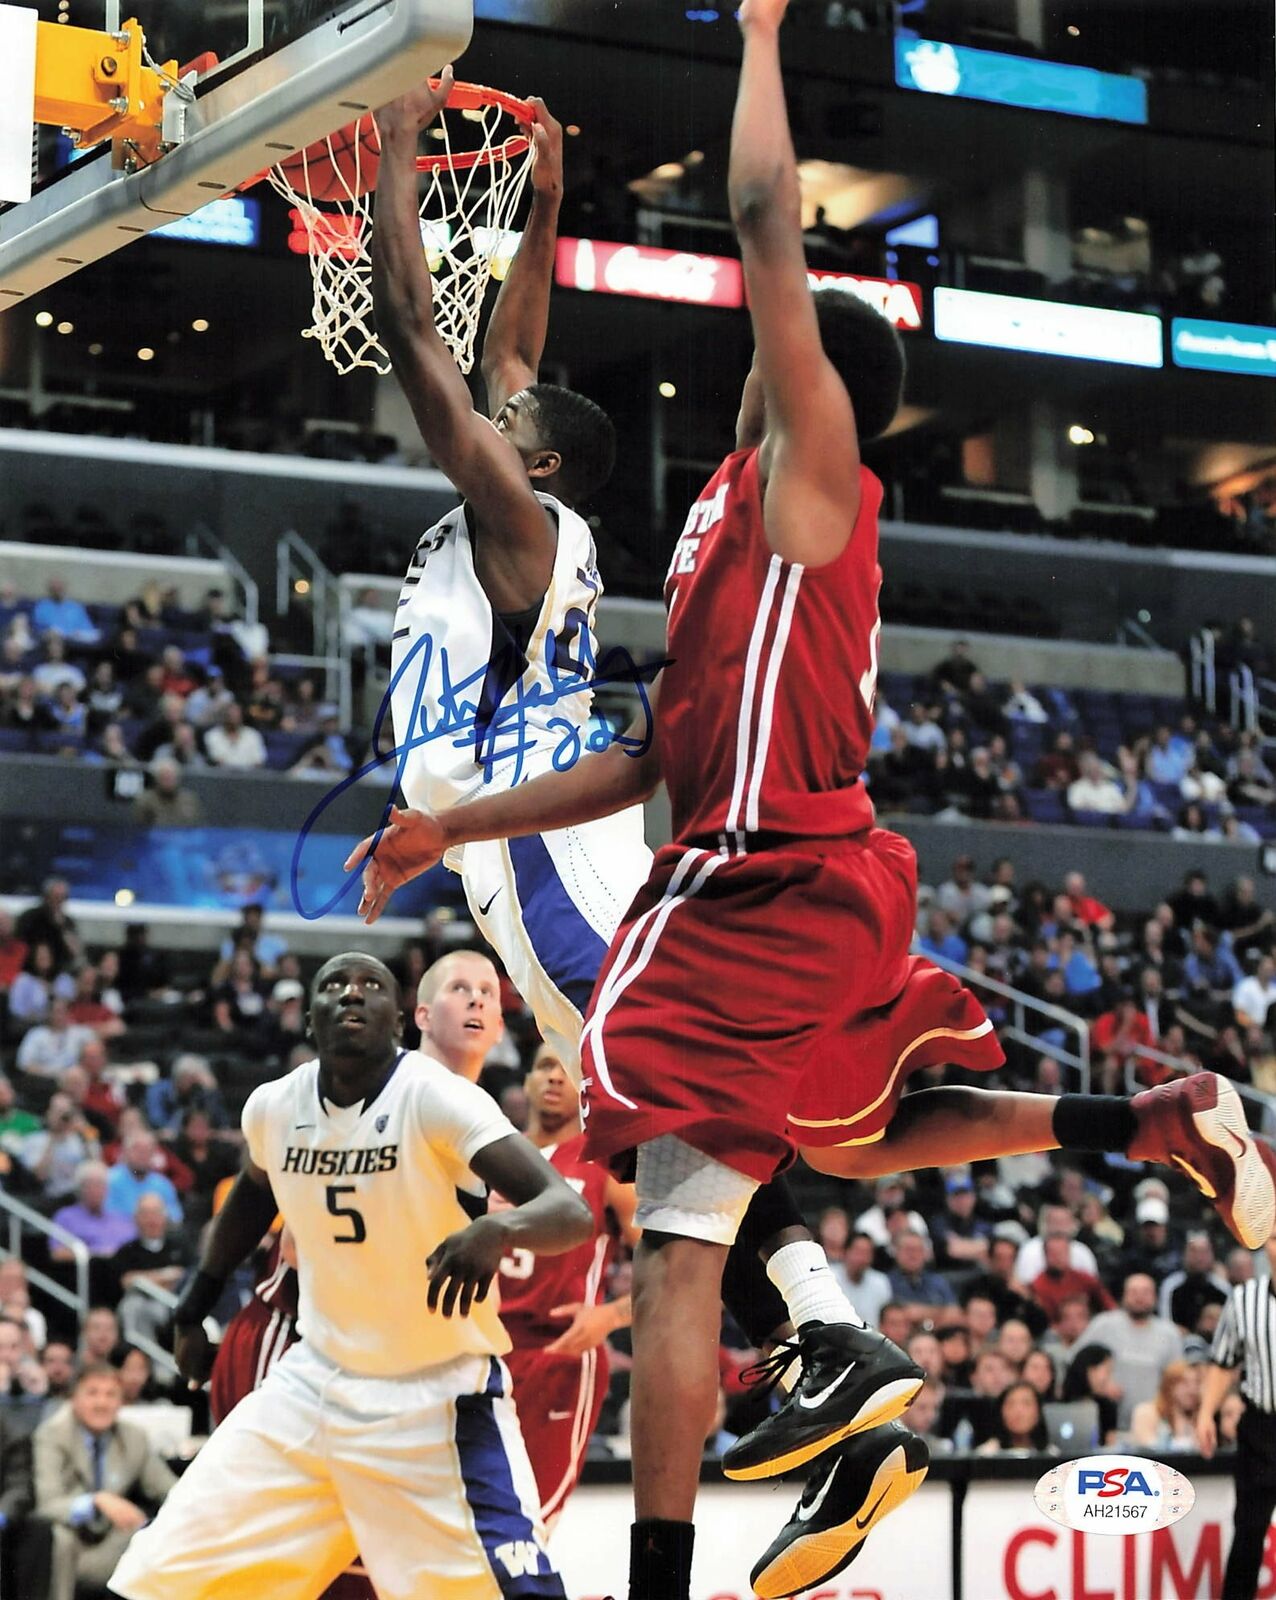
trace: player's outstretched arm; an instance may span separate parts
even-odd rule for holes
[[[515,559],[528,592],[543,593],[551,572],[557,537],[548,516],[536,498],[518,451],[474,409],[467,385],[435,326],[431,278],[421,244],[416,161],[419,136],[445,106],[453,79],[448,66],[435,86],[428,82],[375,113],[382,143],[372,248],[372,288],[378,330],[432,457],[475,510],[481,525],[499,530],[502,542]]]
[[[380,918],[395,890],[434,866],[449,848],[483,839],[515,837],[553,831],[606,816],[647,800],[659,785],[660,768],[649,715],[641,713],[623,739],[603,751],[585,756],[565,771],[548,773],[508,791],[484,797],[436,817],[422,811],[391,808],[389,825],[379,834],[364,838],[343,864],[347,874],[363,864],[363,892],[357,913],[370,925]],[[648,695],[652,716],[656,712],[659,678]]]
[[[482,1148],[471,1160],[472,1170],[490,1187],[514,1202],[513,1207],[483,1216],[443,1242],[430,1258],[429,1308],[450,1317],[455,1312],[467,1316],[475,1300],[485,1300],[502,1258],[518,1247],[544,1256],[563,1253],[590,1239],[594,1223],[590,1209],[534,1147],[519,1134],[511,1134]]]
[[[845,546],[859,506],[859,450],[854,415],[847,391],[823,349],[807,276],[801,224],[800,189],[783,88],[778,35],[789,0],[744,0],[740,13],[744,50],[732,131],[728,183],[731,214],[740,241],[766,409],[766,435],[759,464],[766,487],[764,514],[768,543],[785,559],[817,567],[836,559]]]
[[[214,1352],[202,1325],[221,1297],[227,1279],[250,1254],[270,1228],[279,1210],[266,1172],[245,1156],[243,1168],[208,1232],[198,1269],[185,1287],[174,1310],[175,1354],[179,1371],[192,1387],[199,1387],[209,1376]]]
[[[489,416],[494,416],[511,396],[535,383],[546,339],[563,183],[563,129],[539,98],[529,100],[537,116],[533,129],[532,206],[520,245],[499,292],[485,338],[480,368],[487,391]]]

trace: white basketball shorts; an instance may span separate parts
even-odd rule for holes
[[[274,1366],[263,1384],[235,1407],[172,1491],[156,1520],[136,1534],[109,1581],[113,1593],[134,1600],[314,1600],[359,1552],[380,1600],[562,1600],[564,1589],[547,1553],[537,1490],[509,1394],[509,1374],[496,1358],[468,1356],[402,1379],[369,1378],[345,1372],[301,1341]]]
[[[633,807],[608,818],[542,835],[464,845],[461,874],[470,908],[480,933],[497,951],[512,981],[532,1010],[543,1038],[556,1050],[574,1083],[580,1085],[579,1042],[585,1013],[602,960],[626,911],[649,873],[652,856],[644,841],[642,807]]]

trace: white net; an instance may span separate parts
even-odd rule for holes
[[[430,133],[441,132],[438,153],[420,159],[422,244],[432,276],[436,326],[463,373],[471,370],[483,299],[495,267],[507,261],[514,220],[531,171],[531,145],[505,103],[469,103],[474,91],[460,84]],[[327,359],[343,374],[364,367],[386,375],[392,366],[374,328],[370,253],[379,144],[370,115],[313,146],[268,174],[270,183],[293,208],[294,235],[303,238],[313,278],[312,324],[304,334],[318,341]],[[466,98],[465,109],[456,108],[457,90]]]

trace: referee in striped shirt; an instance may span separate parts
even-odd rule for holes
[[[1238,1367],[1242,1369],[1239,1389],[1247,1405],[1238,1428],[1235,1468],[1236,1493],[1233,1538],[1225,1573],[1221,1600],[1255,1600],[1268,1526],[1276,1509],[1276,1238],[1266,1243],[1269,1272],[1233,1289],[1218,1324],[1198,1414],[1197,1434],[1202,1456],[1211,1457],[1217,1445],[1216,1414]]]

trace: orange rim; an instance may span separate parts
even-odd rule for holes
[[[535,121],[534,110],[528,101],[483,85],[455,82],[447,103],[448,109],[464,111],[496,106],[514,119],[522,128],[529,129]],[[447,169],[458,171],[515,159],[529,149],[531,142],[529,134],[518,134],[508,138],[501,144],[485,150],[448,154],[417,156],[417,171],[424,173]],[[431,84],[437,87],[439,79],[430,79]]]

